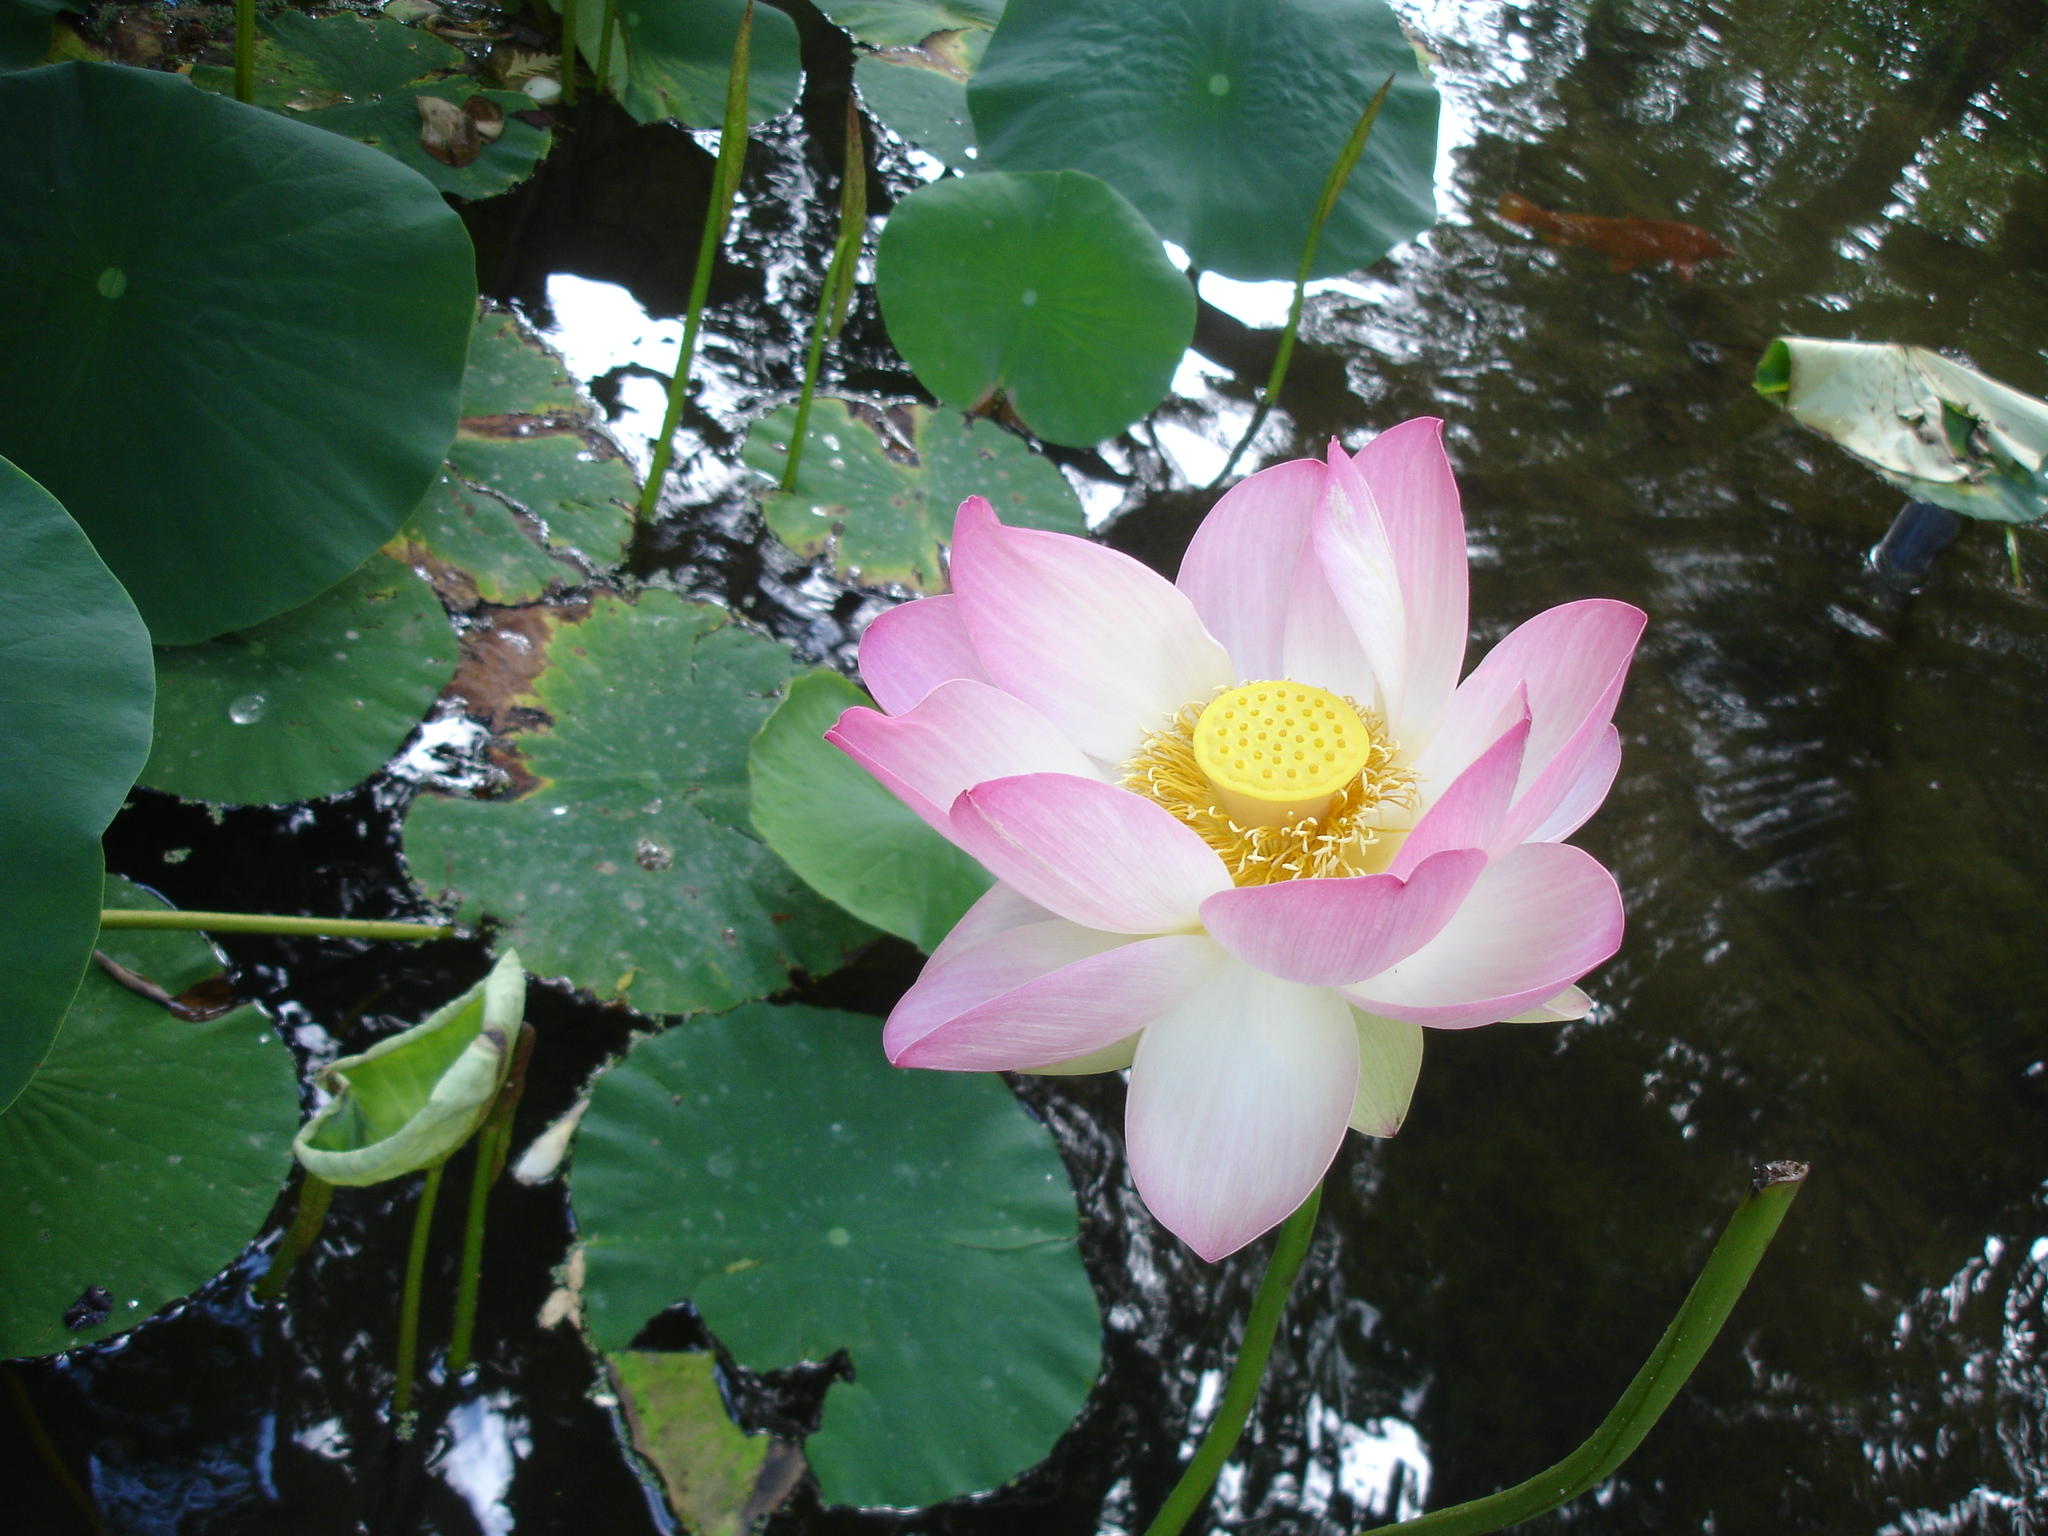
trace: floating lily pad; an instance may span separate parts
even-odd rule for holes
[[[156,649],[158,688],[154,742],[141,782],[186,798],[240,804],[272,804],[316,799],[351,788],[379,769],[396,752],[456,670],[457,644],[445,613],[429,586],[400,562],[381,552],[336,587],[298,609],[260,625],[195,645]]]
[[[745,1433],[731,1420],[716,1377],[717,1363],[709,1352],[625,1351],[604,1356],[633,1448],[657,1473],[671,1511],[697,1536],[749,1536],[760,1518],[781,1502],[802,1472],[801,1456],[787,1442]]]
[[[753,825],[775,851],[815,889],[861,919],[931,951],[994,881],[978,863],[949,843],[875,781],[871,774],[822,737],[847,708],[875,705],[866,694],[835,672],[820,670],[797,677],[754,741],[750,755]]]
[[[384,18],[342,13],[316,18],[291,10],[259,23],[253,103],[379,149],[423,175],[440,191],[471,199],[493,196],[526,179],[549,148],[551,134],[515,115],[533,110],[535,103],[523,93],[484,90],[471,78],[429,79],[467,64],[464,53],[425,32]],[[194,82],[209,90],[232,95],[233,69],[202,65],[193,70]],[[488,104],[450,115],[419,104],[421,97],[461,110],[473,100]],[[466,129],[453,119],[466,116]]]
[[[1395,81],[1367,145],[1321,235],[1312,277],[1361,269],[1433,223],[1438,100],[1392,10],[1377,0],[1189,0],[1168,10],[1116,0],[1012,0],[967,91],[985,167],[1014,171],[1081,170],[1098,175],[1122,192],[1164,237],[1185,248],[1195,268],[1249,281],[1295,277],[1321,188],[1362,111],[1391,73]]]
[[[937,157],[950,168],[967,172],[980,166],[963,79],[926,61],[921,53],[906,55],[890,53],[862,55],[855,64],[855,81],[862,101],[873,115],[897,135]]]
[[[473,252],[458,217],[421,178],[365,146],[193,88],[177,75],[112,65],[66,64],[0,77],[0,204],[0,286],[9,296],[0,314],[0,450],[43,483],[84,527],[162,644],[184,644],[253,625],[304,603],[348,574],[399,529],[429,487],[450,443],[475,291]]]
[[[1059,172],[952,177],[916,191],[897,205],[883,230],[877,257],[876,289],[891,338],[923,384],[946,404],[972,409],[1001,391],[1030,430],[1052,442],[1085,447],[1115,435],[1159,404],[1192,337],[1196,302],[1188,280],[1176,270],[1143,217],[1117,191],[1090,174]]]
[[[575,1148],[570,1194],[586,1250],[586,1316],[599,1349],[620,1349],[661,1309],[687,1298],[740,1363],[762,1370],[848,1350],[855,1380],[833,1384],[806,1453],[827,1503],[915,1506],[1001,1484],[1042,1458],[1079,1410],[1097,1369],[1101,1333],[1095,1298],[1076,1249],[1074,1195],[1050,1138],[993,1075],[898,1071],[882,1057],[878,1019],[757,1003],[720,1018],[689,1021],[641,1043],[597,1084]]]
[[[744,0],[619,0],[617,12],[625,47],[615,38],[612,69],[617,99],[636,120],[647,123],[672,117],[694,128],[718,128],[723,122],[727,83]],[[756,5],[752,25],[748,87],[749,122],[759,124],[792,106],[802,76],[796,26],[788,15],[767,5]],[[577,7],[577,35],[582,58],[594,73],[600,54],[604,5],[592,0]],[[543,0],[559,14],[561,0]]]
[[[291,1057],[264,1015],[248,1005],[204,1022],[181,1018],[119,984],[95,966],[87,974],[47,1060],[0,1121],[0,1357],[50,1353],[128,1329],[213,1276],[257,1233],[285,1178],[298,1110],[297,1079]],[[113,960],[176,996],[222,970],[208,943],[193,933],[121,931],[101,934],[101,948]],[[107,906],[157,910],[162,904],[123,881],[112,880],[104,891]],[[97,1319],[69,1329],[63,1317],[96,1287],[106,1303],[73,1314]]]
[[[844,401],[824,397],[814,401],[796,488],[791,494],[765,488],[760,495],[770,529],[785,543],[807,556],[830,552],[835,570],[844,577],[873,584],[894,583],[929,592],[945,590],[939,548],[949,541],[958,504],[972,495],[986,496],[1008,524],[1084,535],[1087,529],[1080,501],[1055,464],[991,421],[915,406],[891,408],[885,423],[871,409],[857,413]],[[795,406],[785,405],[753,424],[743,450],[744,461],[778,485],[795,423]],[[884,450],[877,428],[890,432],[892,452]]]
[[[825,973],[872,932],[814,894],[747,828],[747,747],[792,671],[788,648],[731,624],[725,610],[649,589],[634,603],[600,595],[582,618],[565,609],[527,610],[527,627],[492,632],[518,638],[499,662],[473,669],[456,683],[474,707],[501,714],[506,727],[497,758],[513,773],[505,798],[479,801],[424,793],[412,802],[404,825],[405,858],[426,892],[459,902],[462,922],[498,921],[531,970],[656,1015],[722,1008],[784,988],[792,968]],[[494,685],[503,711],[478,696]]]
[[[486,314],[474,328],[462,398],[462,418],[447,468],[402,534],[404,557],[426,567],[444,599],[459,609],[479,602],[518,605],[619,562],[632,538],[637,481],[560,360],[509,314]]]
[[[43,62],[50,49],[55,12],[65,8],[65,0],[0,0],[0,71],[13,71],[32,67]]]
[[[0,1111],[14,1099],[50,1046],[88,961],[98,926],[102,877],[100,835],[128,792],[148,750],[152,689],[148,635],[132,602],[61,505],[19,469],[0,459],[0,599],[9,617],[0,641],[0,839],[0,971],[7,979],[7,1006],[0,1018]]]
[[[1773,341],[1758,366],[1754,386],[1803,425],[1829,439],[1909,495],[1963,515],[2012,524],[2029,524],[2048,516],[2048,403],[1924,348],[1892,343],[1867,343],[1788,337]]]
[[[970,30],[985,32],[995,27],[1004,14],[1003,0],[819,0],[819,9],[834,23],[859,41],[881,49],[916,45],[935,33]]]

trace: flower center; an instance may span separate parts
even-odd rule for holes
[[[1306,817],[1320,820],[1338,794],[1365,769],[1373,754],[1374,734],[1350,703],[1319,688],[1288,682],[1254,682],[1226,691],[1203,709],[1194,726],[1195,763],[1208,779],[1221,808],[1243,827],[1285,825]]]
[[[1207,704],[1191,703],[1176,713],[1123,767],[1122,787],[1152,799],[1198,833],[1221,856],[1240,887],[1288,879],[1369,873],[1383,866],[1393,847],[1385,839],[1411,827],[1417,806],[1412,772],[1391,766],[1398,752],[1379,719],[1337,694],[1284,680],[1247,683],[1223,690]]]

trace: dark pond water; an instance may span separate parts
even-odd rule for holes
[[[1592,1532],[2032,1532],[2048,1526],[2048,964],[2048,560],[2036,534],[2021,539],[2032,589],[2015,586],[1996,530],[1970,524],[1916,597],[1885,591],[1864,563],[1901,499],[1753,397],[1748,374],[1773,334],[1895,339],[1948,349],[2026,391],[2048,395],[2048,9],[2040,1],[1498,4],[1403,0],[1447,90],[1444,220],[1421,242],[1316,299],[1268,454],[1284,458],[1421,413],[1444,415],[1467,504],[1480,644],[1544,606],[1593,594],[1638,602],[1653,622],[1621,711],[1623,777],[1580,841],[1619,872],[1632,926],[1584,1024],[1434,1037],[1410,1124],[1394,1143],[1346,1148],[1252,1433],[1207,1519],[1214,1529],[1321,1534],[1490,1491],[1552,1462],[1599,1420],[1666,1321],[1755,1163],[1790,1156],[1815,1168],[1782,1237],[1695,1383],[1619,1477],[1544,1524]],[[288,1314],[252,1315],[230,1278],[122,1341],[19,1372],[52,1449],[118,1532],[640,1532],[671,1528],[622,1458],[581,1345],[534,1322],[570,1233],[559,1187],[506,1187],[493,1214],[480,1377],[421,1467],[393,1454],[381,1422],[409,1198],[345,1197]],[[1260,1256],[1205,1268],[1143,1219],[1120,1163],[1121,1085],[1093,1078],[1025,1091],[1060,1132],[1089,1216],[1087,1252],[1109,1319],[1102,1384],[1049,1463],[1000,1494],[915,1517],[824,1510],[802,1489],[771,1531],[1093,1532],[1139,1526],[1170,1482],[1190,1411],[1213,1398]],[[790,317],[807,314],[827,228],[811,192],[834,162],[848,58],[810,24],[802,119],[763,135],[718,312],[688,504],[636,553],[637,568],[722,597],[820,657],[843,656],[862,602],[763,543],[729,488],[734,423],[795,376]],[[679,309],[710,161],[686,136],[589,111],[535,187],[472,211],[486,287],[549,320],[631,435],[645,402],[626,287],[656,317]],[[397,776],[305,812],[224,815],[140,795],[109,836],[111,865],[185,905],[379,914],[407,910],[394,829],[409,783]],[[1070,455],[1116,543],[1169,570],[1210,498],[1198,491],[1268,360],[1271,341],[1208,309],[1183,400],[1105,455]],[[355,1048],[482,973],[480,948],[405,960],[337,945],[246,941],[228,953],[300,1042]],[[1489,213],[1506,190],[1570,212],[1675,217],[1713,229],[1733,251],[1689,281],[1534,242]],[[559,1112],[632,1021],[542,992],[537,1087],[521,1115],[522,1139]],[[89,1530],[16,1417],[0,1456],[20,1530]],[[882,1012],[916,961],[885,946],[805,996]],[[800,1428],[823,1383],[805,1373],[733,1383],[750,1423]],[[857,387],[908,392],[865,292],[848,348]],[[884,146],[874,196],[916,184],[911,157]],[[701,1343],[690,1318],[673,1317],[654,1342]],[[1247,313],[1270,296],[1210,294]]]

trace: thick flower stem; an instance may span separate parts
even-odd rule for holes
[[[417,1354],[419,1310],[428,1237],[444,1165],[438,1162],[426,1171],[416,1212],[403,1287],[393,1406],[394,1430],[399,1440],[410,1440],[414,1429],[412,1403]]]
[[[308,1172],[302,1180],[292,1223],[282,1239],[269,1267],[252,1288],[253,1299],[266,1304],[278,1300],[282,1295],[296,1262],[319,1235],[336,1186]]]
[[[522,1026],[510,1071],[475,1142],[475,1161],[446,1375],[453,1381],[468,1369],[474,1331],[488,1194],[502,1171],[511,1136],[511,1123],[520,1098],[535,1037],[531,1024]]]
[[[250,104],[253,100],[253,55],[255,40],[255,0],[236,0],[234,43],[234,96],[239,103]]]
[[[1248,426],[1211,484],[1220,486],[1256,436],[1278,398],[1292,356],[1305,299],[1305,290],[1322,230],[1364,148],[1395,78],[1391,74],[1365,109],[1328,176],[1313,216],[1299,268],[1289,313],[1269,378]]]
[[[394,921],[360,920],[178,910],[137,910],[111,909],[101,912],[101,930],[195,930],[218,933],[242,933],[383,940],[420,941],[453,937],[452,925]]]
[[[728,226],[742,168],[747,135],[752,0],[748,2],[741,19],[735,43],[713,187],[687,304],[684,332],[675,369],[670,382],[667,406],[635,515],[643,523],[653,515],[673,454],[673,440],[686,398],[690,370],[712,270]]]
[[[1320,1183],[1282,1225],[1247,1320],[1243,1342],[1215,1418],[1184,1473],[1145,1532],[1145,1536],[1176,1536],[1207,1496],[1219,1472],[1239,1441],[1258,1391],[1286,1301],[1311,1244],[1321,1193]]]
[[[564,107],[574,107],[576,100],[576,68],[578,16],[578,0],[561,0],[561,67],[560,71],[561,100]]]
[[[845,164],[842,178],[838,235],[824,282],[813,330],[787,460],[779,487],[785,493],[794,491],[807,435],[809,417],[826,341],[839,335],[855,282],[855,270],[866,229],[865,160],[858,105],[850,95],[848,103]]]
[[[614,33],[617,27],[616,12],[617,0],[605,0],[602,16],[601,39],[596,69],[596,81],[597,89],[604,92],[610,92],[610,66]]]
[[[1714,1341],[1809,1172],[1805,1164],[1778,1161],[1759,1170],[1751,1193],[1733,1216],[1672,1323],[1617,1404],[1593,1435],[1563,1461],[1513,1488],[1392,1525],[1373,1528],[1372,1536],[1480,1536],[1535,1518],[1598,1486],[1615,1472],[1649,1432]]]

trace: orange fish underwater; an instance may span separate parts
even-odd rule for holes
[[[1626,272],[1639,263],[1669,262],[1681,279],[1690,280],[1699,262],[1730,254],[1729,249],[1705,229],[1679,222],[1635,217],[1606,217],[1560,214],[1542,209],[1515,192],[1503,194],[1496,210],[1504,220],[1536,230],[1550,243],[1584,246],[1608,256],[1612,271]]]

